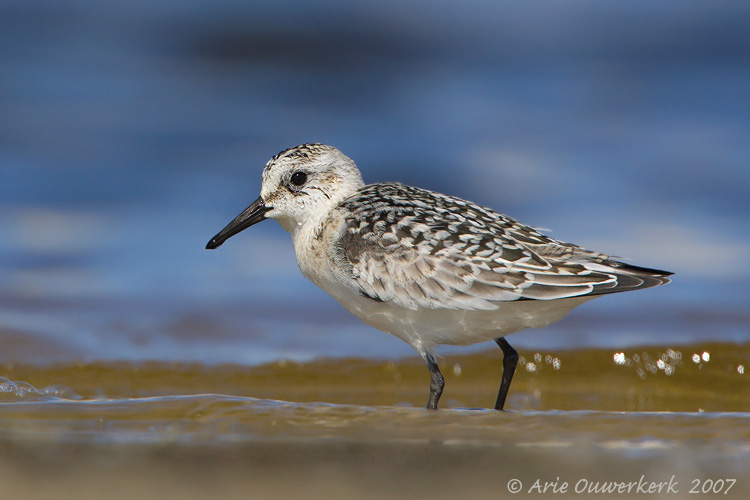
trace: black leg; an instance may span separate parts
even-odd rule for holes
[[[444,386],[444,379],[440,371],[437,363],[433,354],[428,352],[422,354],[427,363],[431,378],[430,387],[430,396],[426,408],[429,409],[437,410],[438,401],[441,396]]]
[[[504,354],[502,379],[495,408],[497,410],[503,410],[503,408],[518,360],[518,353],[502,336],[494,340],[502,350]]]

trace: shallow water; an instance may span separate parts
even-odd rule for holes
[[[55,397],[77,401],[164,397],[203,394],[221,394],[270,400],[368,406],[421,406],[426,402],[429,374],[420,357],[412,357],[387,361],[362,358],[332,358],[303,363],[282,360],[258,366],[167,362],[81,362],[40,365],[17,363],[0,364],[0,372],[5,376],[0,397],[6,403],[35,402],[56,402]],[[545,351],[519,350],[520,358],[507,404],[508,409],[551,411],[556,410],[710,412],[750,411],[747,395],[750,384],[750,344],[712,344],[634,348],[622,350],[600,349]],[[444,408],[488,408],[494,403],[501,367],[501,354],[498,348],[471,354],[449,354],[439,361],[447,385],[440,405]]]
[[[683,487],[694,479],[736,479],[737,499],[747,491],[745,472],[750,461],[750,413],[598,412],[447,410],[434,413],[423,409],[299,403],[210,395],[100,401],[30,403],[2,409],[3,463],[22,451],[26,467],[21,477],[54,463],[50,475],[62,475],[70,483],[96,484],[111,478],[118,484],[128,483],[136,474],[150,487],[159,482],[179,480],[191,499],[202,493],[250,488],[287,494],[306,490],[312,484],[325,482],[326,490],[312,492],[315,498],[344,498],[351,489],[367,497],[416,497],[424,488],[437,487],[434,494],[441,499],[462,493],[505,492],[510,479],[519,479],[529,488],[537,481],[581,481],[636,481],[643,475],[656,482],[675,476]],[[221,478],[209,487],[200,483],[214,474]],[[184,466],[201,469],[186,474]],[[129,498],[127,491],[118,496]]]
[[[63,433],[56,441],[43,432],[27,431],[37,439],[4,439],[0,459],[0,478],[17,493],[59,498],[140,498],[158,494],[173,498],[204,498],[208,496],[264,498],[423,498],[426,493],[435,498],[504,496],[521,481],[522,496],[542,496],[536,482],[568,483],[571,491],[602,483],[674,482],[671,498],[691,498],[690,489],[698,484],[720,484],[724,490],[736,479],[726,498],[746,498],[748,414],[610,413],[543,412],[503,414],[449,410],[435,414],[415,409],[369,408],[285,404],[265,401],[211,398],[218,414],[221,406],[258,413],[254,419],[265,420],[265,426],[204,421],[205,399],[184,397],[179,401],[113,403],[109,412],[102,408],[89,414],[90,421],[80,422],[76,440]],[[296,426],[265,439],[250,438],[251,434],[286,418]],[[154,419],[149,404],[170,405],[174,413],[166,412],[167,422]],[[108,425],[102,421],[119,413],[127,421]],[[695,437],[691,429],[710,427],[716,431]],[[138,423],[139,409],[153,420]]]
[[[750,361],[749,345],[703,344],[676,349],[665,347],[624,350],[577,350],[552,353],[524,351],[505,412],[478,409],[492,404],[499,374],[499,354],[493,351],[441,359],[447,383],[440,412],[424,411],[428,380],[427,369],[415,358],[386,362],[363,359],[334,359],[305,363],[279,362],[259,366],[158,363],[87,363],[51,365],[6,365],[0,368],[9,379],[0,384],[0,477],[14,478],[19,492],[43,496],[59,484],[76,487],[57,498],[95,498],[102,490],[116,491],[114,498],[136,498],[145,491],[189,498],[246,493],[268,497],[299,495],[310,498],[418,498],[427,490],[435,499],[462,495],[505,495],[512,479],[522,481],[524,496],[541,494],[536,481],[568,483],[569,492],[606,482],[676,482],[677,497],[689,497],[690,487],[718,487],[718,480],[738,480],[726,496],[742,499],[750,487],[745,473],[750,463],[750,375],[744,372]],[[44,469],[45,481],[32,481]],[[136,480],[136,490],[126,486]]]

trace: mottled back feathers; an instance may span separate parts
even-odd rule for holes
[[[500,302],[520,300],[548,300],[645,288],[669,282],[666,272],[640,268],[611,260],[609,256],[588,251],[578,246],[555,240],[505,215],[458,198],[395,183],[380,183],[366,186],[342,202],[338,208],[345,216],[336,245],[337,264],[346,268],[364,296],[410,309],[426,308],[439,309],[495,310]]]

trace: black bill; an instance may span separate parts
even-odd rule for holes
[[[266,206],[262,198],[259,197],[247,208],[207,243],[206,249],[216,249],[232,236],[257,223],[265,220],[265,213],[273,208]]]

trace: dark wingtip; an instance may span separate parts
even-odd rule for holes
[[[209,250],[215,249],[219,247],[223,242],[214,237],[207,243],[205,248]]]
[[[638,266],[620,262],[616,262],[616,267],[619,271],[623,271],[627,274],[618,274],[618,283],[613,291],[621,291],[617,289],[639,289],[652,287],[670,283],[673,272]]]
[[[634,274],[643,274],[655,276],[660,276],[664,277],[673,275],[673,272],[638,266],[633,265],[621,262],[617,262],[617,268]]]
[[[671,279],[668,276],[675,274],[671,272],[638,266],[633,265],[617,261],[608,261],[605,263],[613,269],[611,275],[616,276],[616,282],[602,285],[594,285],[594,290],[588,295],[599,295],[629,291],[649,288],[670,283]],[[610,274],[607,270],[602,272],[606,274]]]

